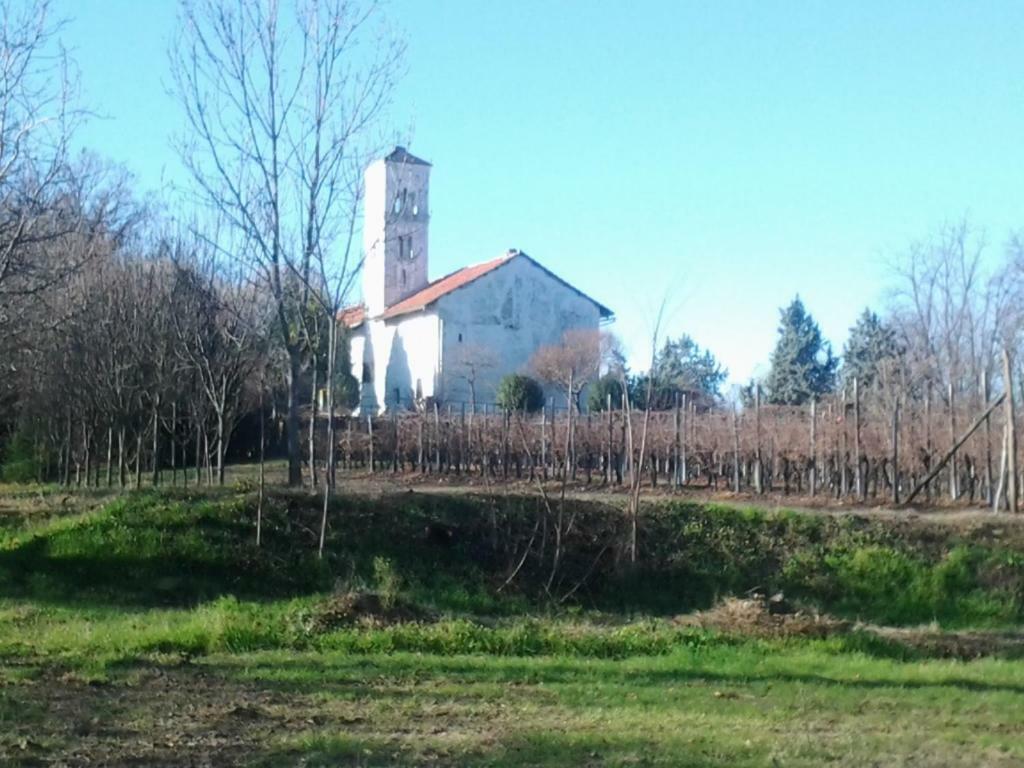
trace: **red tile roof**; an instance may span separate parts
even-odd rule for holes
[[[381,316],[384,320],[421,310],[425,308],[443,296],[457,289],[462,287],[501,266],[520,253],[511,251],[499,257],[489,261],[463,268],[431,283],[416,293],[387,308]]]
[[[366,320],[366,307],[362,304],[342,308],[338,314],[338,321],[343,325],[351,329],[359,327]]]
[[[510,250],[505,254],[492,260],[462,268],[429,284],[424,288],[387,308],[379,317],[386,320],[423,310],[444,296],[495,270],[517,257],[523,257],[553,278],[597,306],[601,316],[607,318],[613,316],[611,310],[587,296],[567,282],[555,275],[526,254],[516,250]],[[366,306],[361,304],[342,309],[338,316],[339,321],[352,329],[359,327],[367,318]]]

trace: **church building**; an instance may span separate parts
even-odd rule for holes
[[[377,413],[391,408],[410,409],[430,398],[443,403],[494,403],[498,381],[508,373],[528,373],[530,359],[540,346],[558,344],[568,329],[595,329],[613,317],[611,311],[515,248],[487,261],[468,266],[433,281],[429,279],[429,180],[431,165],[398,146],[391,153],[371,164],[365,171],[363,303],[344,309],[339,317],[349,330],[352,373],[360,384],[360,413]]]

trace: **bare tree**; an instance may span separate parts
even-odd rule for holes
[[[199,0],[182,4],[182,35],[171,54],[175,89],[185,109],[189,131],[180,151],[202,198],[241,234],[249,245],[246,261],[274,301],[278,336],[287,353],[287,437],[290,485],[301,484],[301,453],[299,433],[300,382],[303,372],[301,314],[308,303],[317,253],[331,254],[337,235],[354,227],[348,193],[351,165],[362,166],[365,157],[360,151],[388,104],[403,51],[402,43],[372,28],[380,13],[375,2],[365,7],[343,0],[311,0],[285,4],[246,0]]]

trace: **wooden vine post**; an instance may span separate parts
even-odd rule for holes
[[[734,492],[738,494],[740,490],[740,451],[739,432],[737,408],[734,403],[733,410],[733,428],[734,460],[733,464],[734,474]]]
[[[816,433],[816,400],[812,398],[810,406],[810,439],[809,452],[810,464],[809,481],[810,493],[812,497],[816,495],[817,485],[817,456]]]
[[[894,504],[900,504],[900,483],[899,460],[899,434],[900,412],[900,402],[898,397],[894,401],[892,425],[892,450],[891,457],[893,477],[892,484],[892,498]]]
[[[993,503],[993,489],[992,485],[993,481],[991,420],[990,416],[986,416],[984,425],[985,429],[985,473],[986,503],[990,505]],[[981,373],[981,377],[980,390],[982,402],[987,402],[989,398],[989,388],[987,371],[983,369]]]
[[[855,481],[856,495],[862,503],[865,499],[864,474],[862,470],[861,414],[861,403],[858,377],[854,377],[853,382],[854,412],[854,447]]]
[[[763,481],[763,459],[761,445],[761,391],[760,384],[755,382],[754,387],[755,423],[755,438],[756,442],[755,449],[755,492],[760,495],[764,492]]]
[[[1011,513],[1016,513],[1018,509],[1018,496],[1015,417],[1015,410],[1013,392],[1012,366],[1009,350],[1004,347],[1003,354],[1003,367],[1005,392],[1004,411],[1006,426],[1007,480],[1007,496]]]
[[[955,449],[950,458],[950,471],[949,488],[950,498],[953,502],[959,497],[957,461],[957,455]],[[954,388],[952,382],[948,386],[949,417],[950,441],[956,441],[955,396]]]

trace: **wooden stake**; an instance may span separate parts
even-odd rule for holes
[[[812,497],[816,495],[817,485],[817,456],[816,433],[816,400],[812,399],[810,409],[810,459],[811,463],[809,479],[810,493]]]
[[[900,486],[899,463],[899,429],[900,403],[898,398],[894,402],[892,426],[892,451],[891,458],[893,470],[892,495],[894,505],[900,503],[900,495],[899,490]],[[858,463],[858,484],[860,481],[860,472]]]
[[[854,377],[853,384],[854,410],[854,433],[855,437],[854,442],[855,488],[858,499],[863,502],[865,498],[864,481],[861,463],[862,459],[861,430],[861,407],[860,400],[859,381],[858,377]],[[897,417],[894,412],[894,419]],[[896,407],[898,410],[898,402]]]
[[[1007,491],[1010,511],[1015,514],[1018,510],[1018,495],[1016,447],[1015,410],[1013,392],[1013,384],[1011,358],[1008,349],[1004,348],[1003,353],[1004,383],[1006,397],[1004,405],[1005,420],[1007,427]]]

